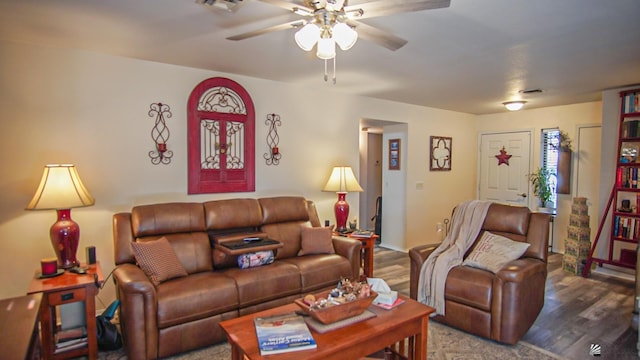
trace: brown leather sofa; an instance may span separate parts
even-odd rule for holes
[[[435,320],[485,338],[508,344],[515,344],[528,330],[535,321],[543,306],[547,273],[547,253],[550,219],[548,214],[530,212],[528,208],[505,205],[495,203],[490,205],[480,233],[474,244],[464,257],[469,254],[484,232],[488,231],[517,241],[528,242],[530,246],[521,258],[509,263],[495,274],[488,271],[462,265],[454,267],[447,276],[445,288],[445,316],[434,316]],[[409,249],[410,263],[410,297],[417,300],[418,283],[422,265],[429,255],[440,244],[426,244]]]
[[[341,278],[357,279],[360,271],[360,242],[342,237],[333,237],[334,254],[297,255],[301,245],[301,225],[309,223],[315,227],[320,226],[315,204],[301,197],[275,197],[271,198],[219,200],[202,203],[170,203],[136,206],[130,212],[114,214],[113,229],[116,268],[113,273],[120,305],[120,323],[125,342],[125,349],[129,359],[155,359],[224,341],[226,337],[218,324],[224,320],[289,303],[303,295],[334,287]],[[142,270],[137,266],[131,246],[132,242],[153,240],[165,236],[189,275],[153,285]],[[248,269],[239,269],[236,256],[230,256],[214,246],[217,242],[251,235],[265,235],[282,243],[272,264]]]

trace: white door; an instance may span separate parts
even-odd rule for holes
[[[480,143],[479,199],[524,206],[529,206],[529,188],[528,175],[530,171],[531,131],[526,131],[517,132],[486,134],[481,134]]]

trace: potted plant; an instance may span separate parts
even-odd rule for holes
[[[529,179],[533,187],[533,191],[540,201],[540,207],[547,207],[547,202],[551,199],[552,193],[550,183],[550,173],[548,169],[543,168],[539,168],[535,173],[529,174]]]
[[[560,137],[559,150],[562,152],[571,152],[572,150],[572,141],[569,137],[569,136],[566,132],[561,130],[560,133]]]

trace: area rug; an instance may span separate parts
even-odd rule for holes
[[[452,328],[434,321],[430,321],[428,339],[428,360],[474,360],[515,359],[538,360],[566,359],[540,348],[522,341],[512,346],[499,344]],[[173,360],[227,360],[231,358],[230,346],[226,342],[216,345],[167,358]],[[99,360],[123,360],[127,359],[123,349],[109,352],[99,352]]]

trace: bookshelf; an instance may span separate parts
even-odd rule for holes
[[[619,132],[617,144],[616,173],[615,179],[605,212],[602,218],[583,271],[583,276],[587,277],[592,263],[607,264],[636,269],[636,250],[640,234],[640,109],[640,88],[620,92]],[[598,243],[602,236],[603,229],[607,222],[610,222],[610,227],[608,241],[608,253],[606,257],[598,258],[593,256]]]

